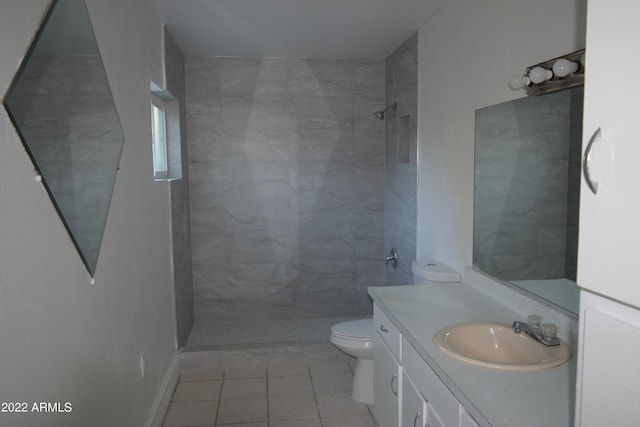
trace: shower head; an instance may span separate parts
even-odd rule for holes
[[[384,120],[386,111],[390,109],[390,108],[394,110],[397,108],[397,103],[394,102],[388,106],[383,110],[375,112],[374,114],[378,119],[383,120]]]

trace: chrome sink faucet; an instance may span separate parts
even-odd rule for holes
[[[542,324],[542,328],[528,323],[518,321],[514,321],[512,326],[515,333],[525,332],[525,333],[545,346],[552,346],[559,345],[560,342],[556,335],[557,333],[557,328],[555,324],[549,323]]]

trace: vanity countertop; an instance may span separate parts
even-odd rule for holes
[[[576,358],[577,347],[572,344],[573,356],[569,362],[559,367],[535,372],[507,372],[468,365],[447,356],[434,346],[431,339],[440,328],[457,323],[476,321],[493,321],[510,323],[516,320],[526,320],[527,313],[518,313],[465,283],[441,285],[370,287],[369,293],[382,312],[390,318],[408,341],[459,401],[481,426],[540,426],[560,427],[573,425],[574,413]]]

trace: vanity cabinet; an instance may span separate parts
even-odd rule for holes
[[[397,327],[374,304],[374,414],[380,427],[478,427],[458,401],[421,357],[409,341],[404,338]]]

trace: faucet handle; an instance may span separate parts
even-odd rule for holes
[[[557,337],[557,325],[553,323],[544,323],[542,326],[543,336],[546,341],[550,341]]]
[[[541,316],[537,315],[529,315],[527,318],[527,322],[530,326],[538,328],[540,328],[542,321],[542,320]]]

